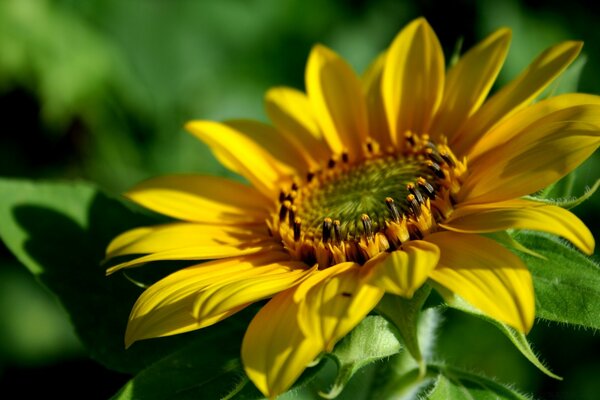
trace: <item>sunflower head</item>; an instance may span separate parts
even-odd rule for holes
[[[511,31],[501,28],[464,54],[456,64],[446,70],[440,43],[428,23],[420,17],[406,26],[361,78],[334,52],[319,44],[311,50],[306,70],[306,93],[284,86],[268,90],[265,107],[273,125],[244,120],[223,122],[191,121],[185,127],[209,146],[223,165],[245,178],[249,185],[210,176],[182,175],[151,179],[133,188],[126,196],[139,204],[179,220],[163,225],[133,229],[113,239],[106,256],[137,256],[110,268],[109,273],[158,260],[198,260],[202,262],[171,274],[147,289],[133,307],[126,335],[126,345],[142,339],[182,333],[212,325],[259,300],[270,299],[249,324],[242,346],[242,360],[248,376],[268,398],[286,391],[314,359],[329,350],[375,308],[384,294],[408,298],[429,281],[445,295],[457,295],[486,316],[527,333],[535,315],[532,277],[518,256],[484,234],[514,229],[539,230],[564,237],[587,254],[593,251],[594,239],[583,223],[567,210],[526,197],[563,177],[591,155],[600,143],[600,98],[589,95],[567,94],[532,102],[574,59],[582,48],[580,42],[563,42],[543,52],[518,77],[492,95],[488,95],[506,56]]]

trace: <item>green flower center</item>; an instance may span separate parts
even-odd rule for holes
[[[314,187],[307,187],[299,192],[297,202],[297,216],[301,218],[304,230],[314,232],[315,236],[319,236],[325,217],[340,221],[342,236],[357,237],[365,233],[361,217],[365,214],[369,216],[372,224],[372,230],[376,232],[385,227],[385,221],[393,218],[390,208],[386,204],[385,199],[389,197],[395,200],[400,213],[409,212],[410,206],[406,198],[410,193],[407,185],[413,183],[420,177],[432,182],[435,178],[425,164],[415,156],[405,157],[386,156],[381,158],[372,159],[320,179]]]
[[[280,206],[269,225],[270,231],[293,257],[311,266],[316,263],[322,268],[348,261],[362,263],[382,252],[395,250],[407,241],[422,238],[438,229],[436,224],[448,217],[452,209],[452,196],[460,189],[461,179],[467,167],[455,157],[446,144],[437,145],[429,141],[428,135],[416,136],[408,134],[402,150],[396,151],[392,149],[385,153],[367,145],[363,159],[351,163],[343,153],[339,160],[331,159],[323,169],[308,174],[305,182],[296,182],[287,190],[282,190],[279,200]]]

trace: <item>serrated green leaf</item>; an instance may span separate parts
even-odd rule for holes
[[[544,256],[547,260],[542,260],[524,253],[517,252],[527,265],[532,273],[536,297],[536,316],[547,320],[581,326],[600,330],[600,267],[592,260],[558,238],[538,233],[520,232],[515,237],[520,243]]]
[[[92,357],[109,368],[122,372],[135,373],[160,360],[191,342],[203,343],[205,347],[221,346],[220,337],[231,330],[238,334],[238,346],[244,329],[227,321],[210,328],[188,334],[154,340],[141,341],[125,351],[123,340],[126,325],[131,308],[142,290],[121,276],[106,278],[104,268],[100,265],[107,244],[114,236],[132,227],[155,223],[156,219],[134,212],[117,200],[110,198],[89,183],[37,182],[1,179],[0,187],[0,237],[6,245],[27,268],[33,272],[42,283],[54,292],[68,313],[79,337]]]
[[[493,325],[502,332],[525,357],[543,373],[557,380],[562,380],[561,377],[551,372],[538,358],[533,351],[526,337],[523,333],[519,332],[503,323],[488,317],[457,296],[448,297],[448,306],[463,312],[467,313],[483,320]]]
[[[335,398],[344,388],[352,376],[360,369],[366,365],[398,353],[402,348],[401,341],[396,330],[393,325],[381,316],[368,316],[341,341],[328,356],[334,360],[338,367],[338,371],[334,383],[328,392],[320,394],[326,398]]]
[[[377,307],[378,312],[392,322],[399,331],[405,345],[407,349],[420,366],[421,373],[424,374],[425,365],[419,343],[418,332],[418,322],[422,306],[427,299],[431,291],[430,285],[424,285],[417,291],[411,299],[406,299],[396,295],[386,294]]]
[[[438,377],[432,389],[427,393],[426,398],[430,400],[446,400],[450,399],[455,400],[528,400],[528,397],[513,390],[486,377],[452,368],[441,368],[441,373]]]

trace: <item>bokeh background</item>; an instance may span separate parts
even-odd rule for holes
[[[585,40],[584,54],[551,91],[575,90],[600,94],[600,6],[594,1],[525,0],[489,1],[405,1],[379,0],[329,1],[307,0],[172,1],[160,0],[1,0],[0,5],[0,176],[39,179],[82,179],[96,182],[110,194],[117,194],[146,177],[172,172],[205,172],[227,176],[205,147],[182,130],[183,123],[190,118],[217,119],[246,117],[265,120],[261,96],[270,86],[287,85],[303,89],[304,65],[312,44],[322,42],[340,53],[361,72],[409,20],[424,15],[436,30],[448,59],[461,40],[465,49],[503,25],[513,29],[513,44],[497,85],[515,76],[544,48],[564,39]],[[109,398],[130,377],[107,370],[87,357],[62,308],[54,296],[37,283],[0,242],[0,396],[14,389],[24,397],[43,389],[47,396],[82,398],[71,383],[74,378],[88,388],[85,398]],[[458,313],[447,313],[438,345],[439,354],[457,364],[485,372],[543,399],[596,399],[600,390],[599,338],[595,332],[538,322],[530,335],[535,348],[552,370],[566,378],[563,382],[554,381],[536,370],[491,326]],[[581,193],[599,177],[600,165],[597,155],[578,170],[576,193]],[[598,195],[575,211],[599,236],[599,223],[595,218],[600,201]]]

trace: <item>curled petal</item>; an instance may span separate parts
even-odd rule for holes
[[[371,268],[369,279],[369,283],[383,289],[387,292],[401,296],[411,298],[416,290],[422,286],[429,277],[430,272],[435,268],[438,262],[440,255],[439,249],[435,244],[419,240],[414,240],[403,244],[401,249],[387,253],[382,253],[381,255],[370,260],[365,264],[365,268]]]
[[[459,207],[442,226],[447,229],[458,232],[469,233],[483,233],[499,231],[510,229],[524,229],[542,231],[564,237],[588,255],[592,255],[594,248],[594,237],[582,221],[569,211],[556,206],[539,204],[531,201],[517,199],[498,203],[489,203],[478,205]]]
[[[295,300],[300,303],[299,324],[307,336],[320,342],[324,351],[332,351],[334,344],[351,330],[375,307],[383,295],[385,290],[367,284],[367,273],[357,264],[349,262],[335,265],[325,270],[318,271],[301,283],[295,294]]]

